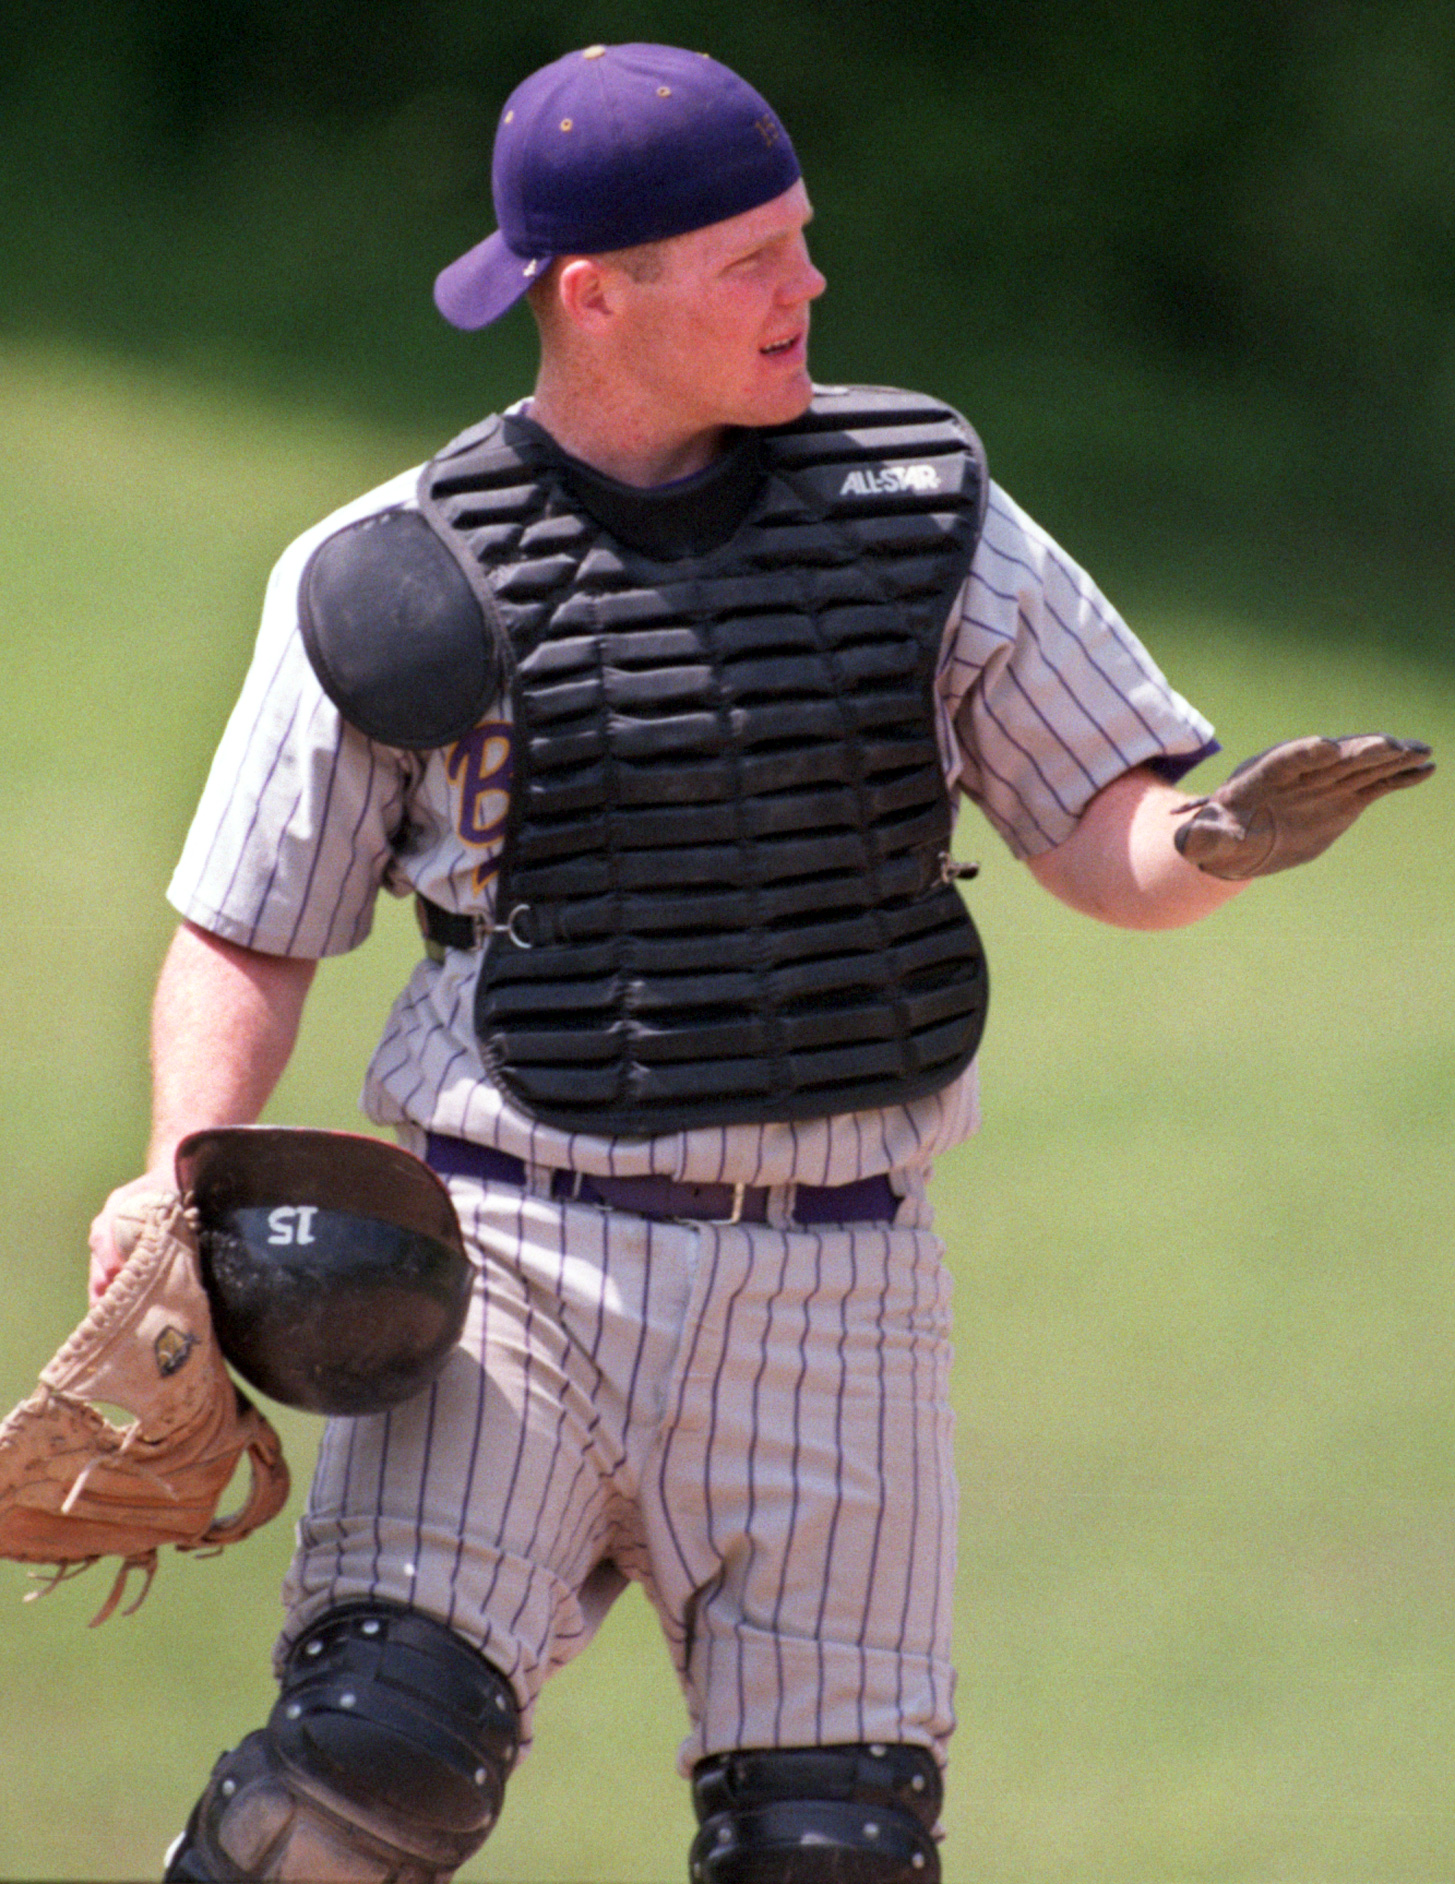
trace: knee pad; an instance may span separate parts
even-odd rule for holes
[[[365,1881],[371,1884],[441,1884],[481,1846],[500,1812],[505,1783],[519,1749],[518,1716],[510,1686],[468,1643],[434,1620],[392,1605],[363,1602],[326,1613],[290,1650],[269,1724],[220,1759],[180,1841],[169,1857],[166,1878],[233,1884],[254,1880]]]
[[[700,1828],[689,1857],[693,1884],[938,1884],[940,1869],[933,1833],[944,1797],[938,1763],[926,1748],[900,1744],[743,1751],[711,1756],[694,1769],[693,1797]]]

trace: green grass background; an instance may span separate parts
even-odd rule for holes
[[[987,866],[972,896],[995,963],[985,1133],[941,1166],[936,1193],[956,1275],[958,1432],[963,1488],[957,1623],[961,1679],[944,1858],[949,1884],[1440,1884],[1455,1877],[1455,1533],[1450,1322],[1452,823],[1443,779],[1372,813],[1330,859],[1263,885],[1201,929],[1150,939],[1101,930],[1052,904],[972,819],[959,847]],[[245,661],[268,564],[295,530],[436,442],[255,402],[63,350],[0,348],[0,715],[5,763],[0,955],[3,965],[0,1401],[17,1400],[83,1309],[85,1224],[110,1185],[132,1174],[146,1126],[146,1005],[171,922],[161,892]],[[154,1875],[215,1754],[261,1720],[290,1522],[281,1521],[216,1562],[168,1556],[140,1614],[86,1630],[107,1588],[104,1568],[27,1608],[23,1570],[0,1565],[0,1877],[118,1879]],[[505,1822],[465,1875],[527,1884],[661,1884],[683,1877],[691,1814],[673,1763],[681,1707],[645,1607],[633,1594],[542,1705],[537,1751],[513,1783]],[[1233,758],[1299,730],[1417,732],[1455,751],[1451,669],[1389,654],[1379,619],[1327,646],[1297,624],[1155,607],[1136,621],[1181,688],[1211,713]],[[414,951],[407,911],[388,908],[369,948],[324,970],[273,1117],[350,1128],[364,1049]],[[311,1422],[279,1413],[299,1487],[308,1475]]]

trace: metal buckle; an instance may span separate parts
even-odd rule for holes
[[[748,1184],[741,1182],[733,1184],[733,1209],[730,1216],[722,1218],[678,1218],[677,1221],[685,1223],[723,1227],[735,1226],[741,1223]]]
[[[484,911],[466,912],[471,928],[471,950],[482,949],[494,934],[502,931],[515,947],[528,951],[533,945],[524,932],[524,927],[532,912],[529,904],[521,903],[515,905],[502,923]],[[422,924],[425,952],[429,959],[437,963],[444,963],[449,952],[449,945],[435,939]]]

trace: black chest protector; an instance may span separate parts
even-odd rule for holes
[[[473,590],[508,681],[515,731],[509,821],[476,999],[476,1025],[490,1071],[529,1113],[555,1126],[615,1135],[821,1116],[909,1100],[944,1086],[970,1063],[983,1027],[987,989],[983,953],[948,866],[952,816],[936,741],[934,680],[949,610],[969,567],[983,516],[987,484],[979,444],[958,414],[913,394],[858,388],[821,392],[799,422],[744,437],[694,499],[649,503],[565,458],[528,420],[492,418],[425,466],[419,504]]]

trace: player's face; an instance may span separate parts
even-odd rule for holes
[[[704,431],[723,426],[765,426],[789,422],[804,412],[812,396],[807,360],[810,303],[825,289],[825,279],[810,260],[804,231],[813,211],[801,180],[776,200],[741,215],[663,243],[661,273],[630,285],[624,338],[635,376],[673,428]]]

